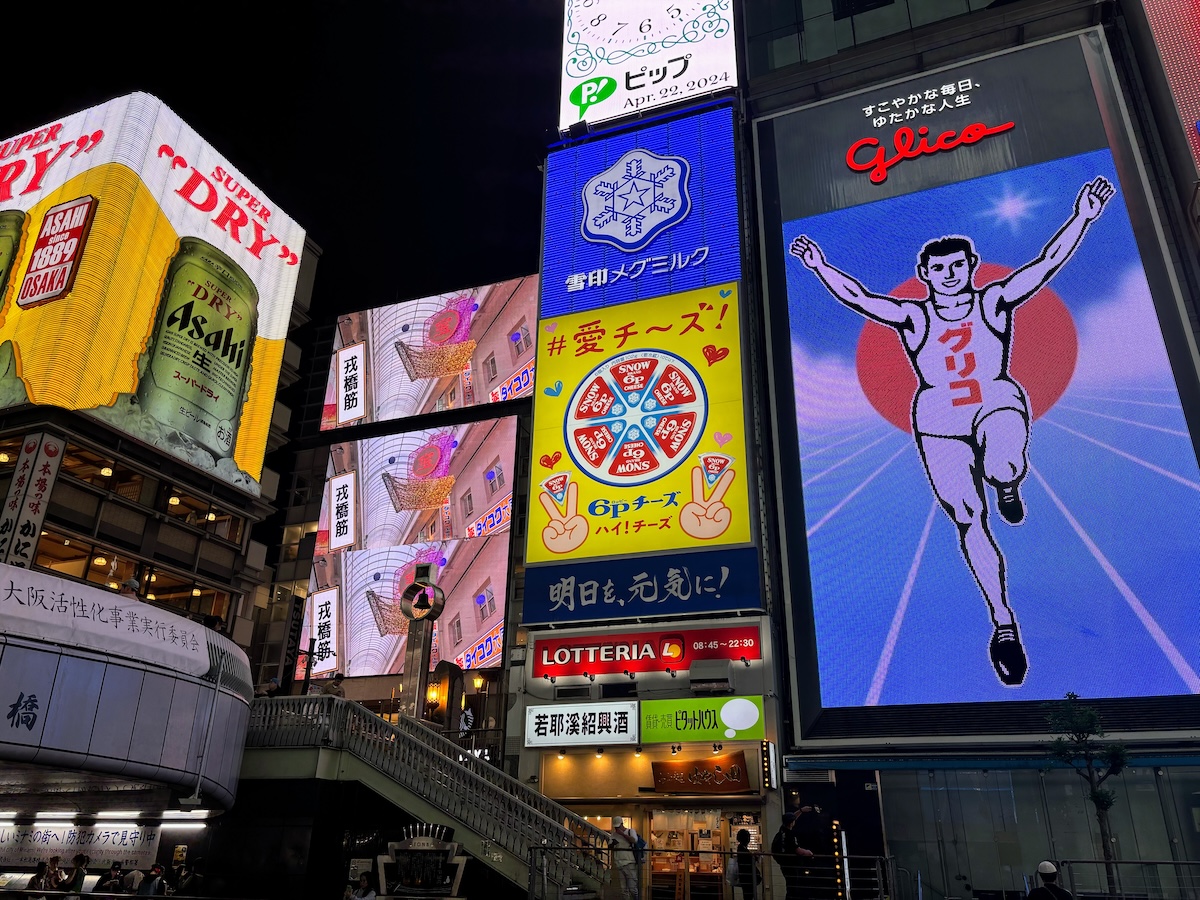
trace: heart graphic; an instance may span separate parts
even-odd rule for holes
[[[553,386],[544,389],[544,394],[548,396],[555,397],[559,396],[561,393],[563,388],[563,384],[561,380],[555,382]]]
[[[557,324],[556,322],[550,322],[544,326],[544,330],[548,333],[552,333],[556,330]]]
[[[561,460],[562,456],[561,452],[557,451],[552,454],[545,454],[540,457],[539,461],[540,465],[548,469],[552,469]]]
[[[722,447],[732,440],[732,433],[715,432],[713,436],[719,447]]]
[[[719,296],[723,299],[727,298],[732,295],[732,290],[727,289],[719,290]]]
[[[726,358],[729,354],[730,350],[727,348],[718,348],[712,344],[703,346],[702,351],[704,356],[710,366]]]

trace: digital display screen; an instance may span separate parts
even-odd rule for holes
[[[257,496],[304,242],[304,231],[160,100],[135,92],[0,142],[0,391],[0,409],[35,403],[84,412],[133,438]]]
[[[803,509],[788,517],[789,541],[805,550],[822,708],[1059,699],[1069,690],[1094,699],[1200,693],[1200,536],[1200,470],[1183,394],[1195,398],[1196,374],[1173,340],[1187,327],[1151,228],[1143,184],[1111,97],[1103,48],[1094,33],[982,60],[778,118],[770,124],[781,213],[770,252],[778,289],[785,286],[789,391],[800,462],[780,451],[782,470],[800,484]],[[793,587],[793,620],[799,624],[804,596]]]
[[[534,373],[534,332],[537,314],[538,276],[528,276],[340,316],[322,415],[322,430],[357,424],[386,421],[518,398],[531,393]]]
[[[546,162],[546,198],[540,314],[543,319],[735,281],[741,277],[740,244],[733,110],[727,107],[712,109],[665,123],[612,135],[551,153]]]
[[[319,523],[310,595],[300,646],[315,638],[314,673],[340,671],[349,676],[391,674],[402,671],[409,620],[401,610],[400,595],[414,580],[418,564],[433,566],[433,583],[442,589],[447,602],[435,624],[435,651],[430,667],[445,658],[467,669],[491,664],[501,655],[507,592],[513,477],[517,424],[515,416],[333,444]],[[331,604],[323,613],[320,603]]]
[[[736,43],[732,0],[682,0],[678,2],[649,3],[644,0],[567,0],[565,5],[559,128],[564,131],[581,122],[593,123],[629,116],[738,86]]]

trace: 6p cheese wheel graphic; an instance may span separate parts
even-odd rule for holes
[[[610,358],[588,373],[570,397],[564,423],[564,438],[568,453],[582,472],[597,481],[611,486],[635,486],[659,479],[679,466],[697,445],[707,422],[708,408],[707,392],[698,373],[686,360],[662,350],[634,350]]]

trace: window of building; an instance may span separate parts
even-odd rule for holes
[[[453,385],[443,393],[438,399],[436,406],[438,411],[447,410],[457,408],[457,385]]]
[[[449,623],[450,638],[454,646],[460,645],[463,639],[461,621],[461,616],[457,615]]]
[[[462,513],[465,517],[469,517],[473,515],[474,508],[472,495],[469,489],[461,496],[460,503]]]
[[[45,530],[41,532],[35,556],[35,568],[42,569],[60,576],[82,579],[90,563],[92,549],[90,543],[78,541],[55,531]]]
[[[143,502],[143,488],[148,480],[144,474],[91,449],[69,442],[62,464],[61,472],[71,477],[114,493],[123,498],[135,502]]]
[[[480,621],[485,622],[496,613],[496,602],[494,593],[489,582],[482,587],[476,597],[476,601],[479,611]]]
[[[512,335],[516,338],[513,342],[514,354],[514,358],[520,357],[524,353],[532,346],[532,339],[530,331],[523,317],[514,330]]]
[[[497,458],[485,474],[489,492],[493,496],[501,491],[505,484],[505,479],[504,472]]]
[[[488,355],[484,362],[484,369],[489,382],[494,382],[498,376],[498,369],[494,353]]]

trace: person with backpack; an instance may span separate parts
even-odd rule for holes
[[[771,846],[771,854],[781,869],[786,885],[786,900],[802,900],[805,859],[815,856],[813,851],[800,846],[795,834],[796,813],[786,812],[779,830],[774,837]]]
[[[639,837],[633,827],[626,827],[622,816],[613,817],[613,838],[610,844],[612,851],[613,864],[618,872],[623,900],[640,900],[639,885],[641,864],[644,856],[645,841]]]
[[[1037,872],[1043,884],[1029,891],[1027,900],[1073,900],[1074,896],[1070,891],[1057,884],[1058,874],[1058,868],[1053,862],[1046,860],[1038,864]]]

